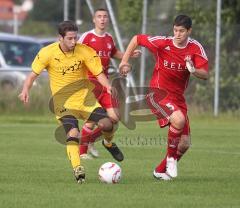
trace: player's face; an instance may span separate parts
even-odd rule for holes
[[[93,18],[93,22],[94,22],[96,28],[102,30],[104,30],[107,26],[109,21],[108,12],[104,11],[97,11],[94,16]]]
[[[60,43],[61,49],[65,52],[66,52],[74,50],[75,47],[78,40],[78,35],[76,31],[68,31],[64,37],[60,36],[59,41],[60,39]]]
[[[173,27],[174,37],[174,42],[177,46],[181,47],[186,45],[188,38],[191,33],[191,29],[192,31],[191,27],[190,29],[186,29],[185,27],[181,26],[175,26]]]

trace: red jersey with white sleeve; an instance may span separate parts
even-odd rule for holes
[[[97,53],[101,59],[102,64],[104,72],[108,77],[108,70],[110,59],[116,53],[117,49],[116,49],[114,41],[111,35],[112,34],[107,33],[107,32],[102,35],[99,35],[95,33],[94,29],[87,32],[83,33],[79,40],[80,43],[85,44],[90,47],[94,49]],[[91,74],[89,74],[89,77],[93,78],[95,77]]]
[[[147,101],[153,113],[157,116],[159,124],[162,127],[168,125],[170,116],[172,112],[179,110],[183,113],[186,119],[186,123],[184,127],[183,134],[189,136],[190,132],[189,122],[187,118],[187,107],[185,102],[184,93],[189,81],[190,73],[186,66],[186,59],[189,58],[191,59],[195,68],[200,68],[208,71],[208,59],[204,50],[200,43],[193,39],[189,38],[186,46],[181,48],[176,46],[173,41],[173,37],[160,36],[156,36],[152,37],[147,35],[137,35],[137,39],[138,45],[145,47],[154,55],[156,62],[153,73],[150,83],[150,91],[147,96]]]
[[[150,84],[151,87],[161,88],[167,90],[168,93],[179,94],[177,95],[183,96],[184,92],[187,87],[190,75],[190,72],[187,70],[185,58],[190,58],[193,63],[195,68],[200,68],[208,71],[208,59],[204,50],[200,43],[193,39],[189,38],[186,46],[181,48],[176,46],[173,41],[173,37],[141,35],[137,35],[138,44],[149,49],[149,51],[153,53],[155,57],[156,61],[152,78]]]

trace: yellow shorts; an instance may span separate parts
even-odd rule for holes
[[[87,120],[93,111],[97,108],[101,107],[101,106],[98,102],[93,93],[87,93],[87,95],[82,96],[78,96],[78,94],[73,95],[66,99],[66,95],[62,95],[54,96],[52,100],[52,107],[50,103],[50,107],[56,116],[57,120],[64,116],[69,115],[71,115],[78,119],[85,120]]]

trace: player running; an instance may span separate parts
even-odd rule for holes
[[[53,96],[53,110],[57,118],[64,128],[66,133],[66,144],[67,154],[71,163],[75,177],[78,183],[81,183],[85,181],[85,174],[84,167],[80,165],[79,146],[79,134],[78,119],[88,120],[96,124],[102,131],[105,136],[106,148],[112,155],[115,159],[119,161],[123,160],[123,155],[114,142],[112,144],[113,123],[108,117],[105,110],[100,105],[92,92],[94,86],[87,78],[88,70],[95,76],[99,83],[103,85],[108,93],[112,94],[113,91],[108,80],[103,72],[100,58],[92,48],[82,44],[77,44],[78,36],[78,29],[75,23],[71,21],[64,21],[58,26],[59,38],[59,42],[54,43],[41,49],[35,58],[32,64],[32,72],[28,75],[19,98],[25,103],[29,103],[29,92],[34,81],[43,70],[46,69],[49,75],[51,91]]]
[[[81,37],[79,41],[80,43],[85,44],[95,50],[101,59],[104,74],[108,77],[108,72],[110,60],[111,58],[120,59],[123,57],[123,53],[116,48],[112,35],[106,32],[109,21],[109,17],[107,9],[99,8],[95,12],[93,16],[93,21],[95,28],[89,31],[84,33]],[[89,78],[95,85],[94,93],[98,101],[104,109],[106,109],[108,115],[114,124],[116,130],[116,126],[120,118],[118,107],[118,101],[109,94],[106,89],[102,89],[100,85],[97,84],[97,80],[95,76],[90,72],[88,74]],[[87,152],[89,152],[92,156],[96,157],[100,156],[97,150],[94,146],[94,142],[101,134],[100,128],[94,129],[94,123],[90,122],[86,122],[82,128],[81,134],[81,138],[80,151],[81,158],[88,159],[93,159]],[[142,53],[138,50],[134,50],[130,57],[138,57]],[[104,144],[105,140],[104,138],[103,142]]]
[[[196,77],[202,79],[208,79],[209,75],[208,70],[208,59],[201,44],[195,40],[189,37],[192,31],[192,22],[191,18],[185,15],[180,15],[175,18],[173,25],[174,37],[158,36],[151,36],[142,34],[134,36],[129,44],[127,49],[119,66],[121,74],[125,75],[132,69],[128,62],[131,52],[138,46],[142,46],[147,48],[154,56],[156,62],[150,84],[150,91],[146,97],[148,103],[153,113],[157,116],[159,124],[161,128],[167,126],[169,127],[168,134],[168,144],[166,157],[162,161],[155,169],[153,173],[154,177],[158,179],[168,180],[177,177],[177,163],[190,146],[190,128],[187,113],[187,107],[184,96],[184,92],[187,87],[190,75],[192,74]],[[161,96],[163,91],[167,93],[166,97]]]

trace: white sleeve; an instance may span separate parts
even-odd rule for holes
[[[83,44],[84,40],[86,37],[88,33],[89,32],[86,32],[82,34],[79,39],[78,42],[79,43]]]

